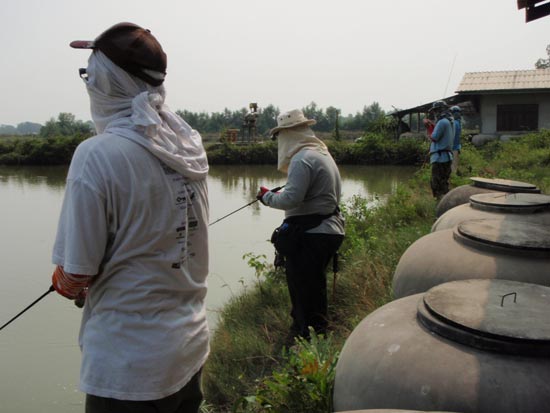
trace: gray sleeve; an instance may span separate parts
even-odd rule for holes
[[[264,195],[263,200],[266,205],[276,209],[286,210],[293,209],[300,205],[303,202],[311,181],[311,165],[302,158],[293,158],[289,166],[287,183],[283,192],[277,193],[269,192]]]

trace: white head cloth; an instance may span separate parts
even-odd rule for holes
[[[208,163],[200,134],[164,104],[165,90],[163,86],[154,87],[128,73],[116,65],[101,52],[95,50],[90,57],[87,70],[88,78],[86,84],[91,103],[91,115],[98,133],[111,133],[129,139],[146,148],[164,163],[179,173],[193,180],[204,179],[208,172]]]
[[[328,149],[322,141],[316,137],[312,129],[306,125],[280,130],[277,137],[278,143],[278,169],[282,172],[288,172],[288,168],[292,157],[302,149],[312,149],[324,154],[328,154]]]

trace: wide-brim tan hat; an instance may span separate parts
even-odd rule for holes
[[[317,120],[311,119],[307,119],[301,110],[295,109],[290,111],[279,114],[277,118],[277,127],[270,130],[270,134],[272,135],[281,130],[295,127],[299,126],[304,125],[310,126],[315,124]]]

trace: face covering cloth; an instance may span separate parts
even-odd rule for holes
[[[287,174],[291,158],[302,149],[308,149],[315,150],[323,154],[328,154],[328,150],[325,144],[319,139],[315,135],[312,129],[308,126],[300,126],[292,128],[280,130],[277,137],[278,143],[278,170]]]
[[[205,179],[208,172],[208,163],[200,134],[164,104],[166,94],[164,86],[154,87],[124,71],[99,51],[93,51],[88,63],[86,85],[90,99],[92,117],[98,133],[108,133],[131,140],[144,147],[165,164],[184,176],[192,180]]]

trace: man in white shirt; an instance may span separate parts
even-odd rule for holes
[[[86,413],[127,412],[197,412],[202,399],[200,373],[209,351],[209,336],[204,302],[208,269],[208,208],[206,180],[208,164],[200,135],[164,104],[165,92],[163,85],[166,69],[166,56],[161,46],[149,31],[130,23],[120,23],[110,28],[93,41],[74,41],[71,47],[93,49],[87,68],[79,70],[90,96],[92,117],[98,134],[80,144],[72,158],[53,254],[53,263],[57,266],[52,278],[55,290],[66,298],[85,300],[79,339],[82,352],[80,389],[86,392]]]

